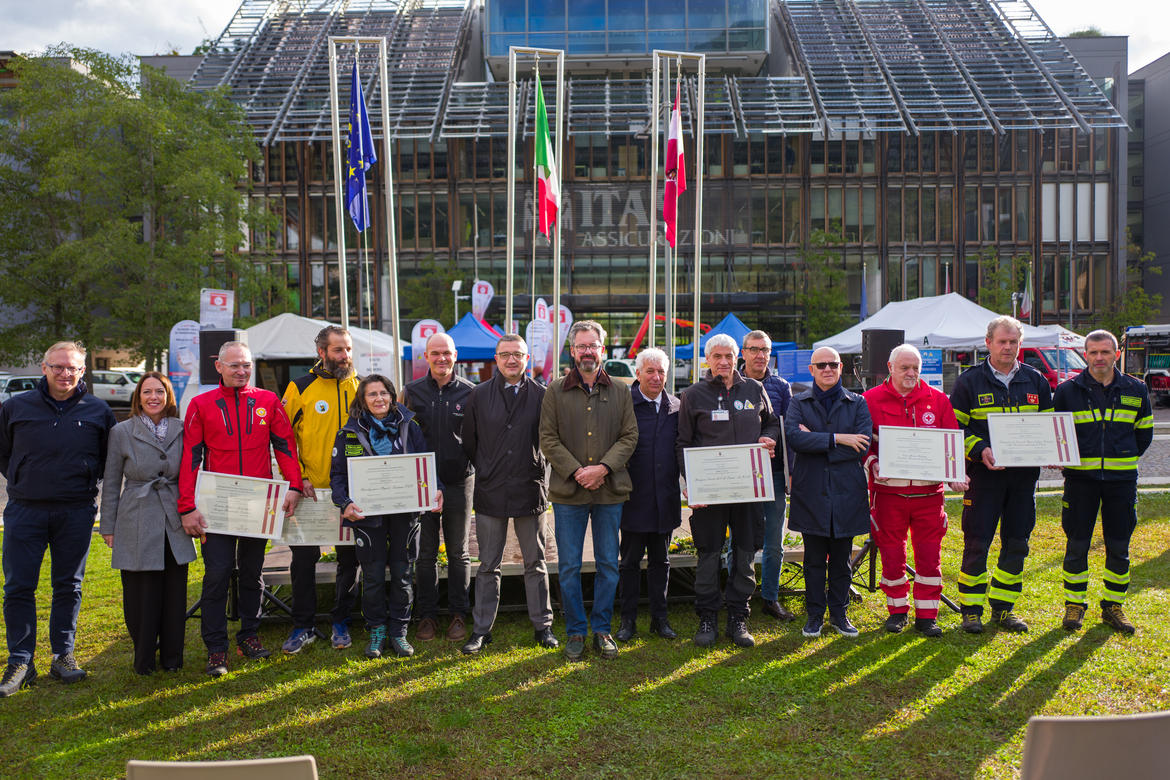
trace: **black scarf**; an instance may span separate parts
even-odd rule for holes
[[[842,384],[839,380],[833,387],[827,390],[822,390],[815,382],[812,388],[813,398],[819,402],[823,407],[827,417],[837,400],[841,398],[843,394]]]

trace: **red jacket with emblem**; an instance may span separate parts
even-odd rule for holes
[[[959,428],[951,403],[945,394],[920,380],[916,388],[904,397],[888,379],[880,385],[870,389],[864,395],[873,423],[873,434],[870,448],[866,461],[866,470],[869,477],[871,491],[902,494],[931,494],[944,491],[942,483],[916,480],[894,479],[887,483],[878,483],[873,480],[873,468],[877,460],[879,444],[878,430],[881,425],[892,426],[955,429]],[[957,454],[961,459],[964,455],[961,448]]]
[[[276,393],[254,387],[228,388],[221,384],[218,388],[192,398],[185,416],[182,460],[179,478],[179,513],[184,514],[195,509],[195,488],[197,473],[201,467],[209,471],[272,479],[270,447],[275,454],[280,472],[293,490],[302,491],[302,478],[292,426]]]

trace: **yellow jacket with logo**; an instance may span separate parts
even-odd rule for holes
[[[332,450],[337,433],[348,421],[348,410],[355,397],[359,380],[353,373],[347,379],[337,380],[328,373],[319,361],[307,374],[289,383],[282,400],[295,434],[302,473],[315,488],[328,488],[330,484],[330,467]]]

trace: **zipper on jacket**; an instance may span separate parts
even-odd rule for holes
[[[239,472],[241,476],[244,476],[243,439],[243,432],[241,427],[241,423],[239,405],[239,388],[233,388],[235,395],[235,406],[237,414],[236,429],[238,446],[237,448],[238,454]]]

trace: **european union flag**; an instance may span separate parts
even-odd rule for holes
[[[371,219],[368,202],[365,173],[377,161],[367,112],[358,72],[358,66],[355,58],[351,80],[350,109],[348,135],[346,142],[347,150],[347,204],[348,212],[358,232],[362,232],[370,225]]]

